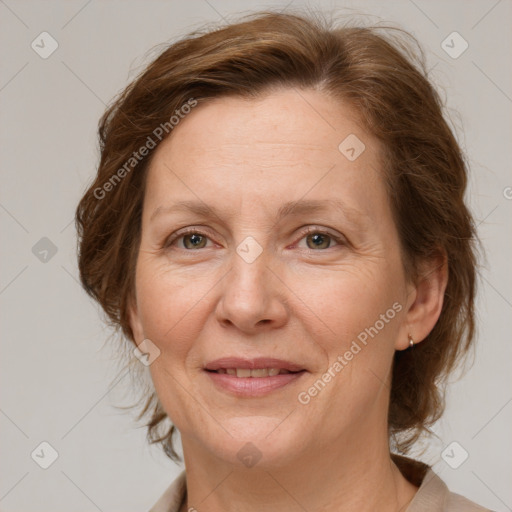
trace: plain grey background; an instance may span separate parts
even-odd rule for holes
[[[451,489],[497,511],[512,510],[511,426],[512,412],[510,320],[512,304],[510,260],[512,191],[511,160],[512,85],[510,64],[512,4],[511,0],[442,0],[274,2],[212,0],[166,1],[42,1],[0,0],[1,75],[0,79],[1,181],[0,218],[3,239],[0,278],[0,298],[2,315],[0,432],[1,436],[0,501],[1,511],[146,511],[181,470],[157,449],[146,446],[144,428],[137,428],[130,415],[112,407],[127,404],[131,398],[128,377],[111,384],[118,371],[117,356],[97,308],[80,288],[77,277],[73,215],[78,201],[93,176],[98,159],[96,127],[105,106],[148,61],[147,52],[157,44],[173,41],[205,23],[233,21],[238,15],[266,8],[296,10],[305,5],[335,13],[364,13],[368,22],[388,21],[415,34],[426,51],[433,79],[445,95],[458,139],[467,152],[471,167],[470,202],[487,255],[479,277],[478,317],[479,323],[475,363],[462,379],[451,385],[446,413],[435,429],[439,437],[431,439],[418,457],[431,464]],[[43,457],[51,457],[51,448],[40,443],[47,441],[59,456],[47,470],[39,466]],[[55,43],[41,32],[48,32],[59,46],[47,59],[40,56]],[[441,46],[448,36],[452,56]],[[467,41],[468,47],[460,56],[453,56]]]

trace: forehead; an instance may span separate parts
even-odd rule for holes
[[[382,192],[383,185],[379,165],[379,143],[363,130],[355,111],[338,100],[314,90],[283,89],[252,99],[236,97],[219,97],[197,106],[179,122],[171,134],[157,149],[149,170],[146,202],[151,203],[154,209],[185,199],[204,200],[209,204],[213,201],[218,206],[230,207],[232,212],[240,211],[242,204],[249,208],[269,206],[295,200],[307,195],[307,199],[320,200],[328,195],[333,199],[339,199],[341,194],[346,205],[354,209],[373,195],[374,202]],[[357,152],[355,160],[345,151],[351,147]]]
[[[357,133],[362,139],[370,139],[361,125],[356,111],[348,105],[321,92],[313,90],[302,90],[289,88],[275,91],[260,95],[257,99],[234,96],[221,97],[210,99],[196,107],[179,122],[168,139],[158,149],[159,154],[175,146],[188,150],[192,156],[218,150],[219,143],[223,145],[223,152],[233,156],[241,155],[243,148],[249,155],[252,149],[254,155],[264,146],[278,154],[282,152],[326,152],[338,157],[340,143],[346,136]]]

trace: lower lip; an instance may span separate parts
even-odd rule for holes
[[[206,373],[220,389],[224,390],[241,397],[257,397],[266,395],[276,390],[284,387],[300,379],[302,375],[306,373],[305,371],[285,374],[279,374],[275,376],[263,377],[237,377],[236,375],[222,374],[205,370]]]

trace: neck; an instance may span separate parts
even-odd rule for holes
[[[187,439],[183,439],[183,444],[187,474],[187,510],[207,510],[211,512],[228,512],[242,510],[249,512],[271,509],[290,511],[327,512],[370,511],[391,512],[404,511],[418,489],[405,479],[390,458],[387,437],[379,438],[373,434],[359,431],[356,439],[346,439],[334,446],[318,445],[283,465],[264,465],[259,463],[251,468],[234,466],[207,455]]]

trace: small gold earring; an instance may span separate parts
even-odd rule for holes
[[[414,345],[414,341],[411,335],[410,334],[408,335],[409,341],[409,346],[411,349]]]

